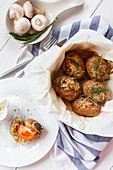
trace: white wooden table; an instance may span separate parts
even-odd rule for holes
[[[96,15],[102,15],[105,20],[113,27],[112,10],[113,12],[113,0],[84,0],[85,4],[84,6],[77,7],[76,9],[72,9],[63,13],[59,16],[59,20],[55,23],[54,27],[65,25],[74,21],[89,17]],[[6,30],[4,19],[5,21],[5,15],[8,8],[10,4],[14,2],[14,0],[10,1],[8,0],[0,0],[0,73],[1,73],[12,67],[17,64],[16,63],[17,59],[19,55],[22,51],[22,49],[20,49],[20,44],[15,42],[8,34],[7,29]],[[0,166],[0,170],[16,170],[14,169],[23,170],[49,170],[51,169],[58,170],[56,166],[53,163],[50,158],[50,154],[53,150],[53,147],[46,156],[45,156],[40,160],[33,164],[26,167],[15,168],[7,167]],[[100,157],[101,157],[98,163],[94,169],[99,170],[110,170],[113,164],[113,140],[111,140],[111,141],[104,150],[104,151],[101,152]]]

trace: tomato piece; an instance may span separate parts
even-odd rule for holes
[[[85,104],[86,108],[89,108],[90,106],[90,104],[88,104],[85,102],[82,103]]]
[[[19,137],[25,140],[30,140],[34,138],[36,136],[37,132],[37,131],[29,128],[23,125],[19,125],[18,128],[18,133]]]

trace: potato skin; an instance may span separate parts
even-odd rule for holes
[[[64,60],[62,64],[62,68],[65,73],[69,76],[70,76],[74,77],[78,79],[82,78],[85,72],[85,66],[82,58],[73,50],[68,52],[67,52]]]
[[[79,82],[81,87],[82,87],[82,86],[86,81],[91,80],[91,79],[88,74],[89,73],[85,73],[83,77],[81,78],[83,79],[79,79],[78,82]]]
[[[75,80],[74,79],[74,78],[64,75],[60,76],[58,76],[58,77],[54,79],[53,84],[53,86],[56,92],[62,97],[68,100],[69,101],[75,100],[79,95],[81,91],[81,88],[79,83]],[[59,86],[59,82],[60,80],[60,84]]]
[[[15,117],[12,122],[10,126],[10,132],[13,137],[17,143],[18,142],[20,144],[22,144],[25,140],[20,138],[18,134],[18,127],[19,125],[23,125],[23,122],[21,118],[19,117]]]
[[[37,131],[38,135],[39,138],[42,132],[43,128],[40,123],[39,124],[36,120],[32,119],[28,119],[23,121],[25,126],[29,128]]]
[[[89,103],[87,100],[83,100],[86,98],[78,98],[80,99],[76,99],[72,104],[72,107],[73,111],[79,115],[83,116],[92,117],[96,116],[100,113],[101,109],[102,108],[98,105],[96,105],[92,102],[90,101]],[[81,104],[82,102],[83,104],[84,105]],[[84,103],[85,101],[85,105]]]
[[[94,101],[100,104],[104,103],[109,100],[111,95],[110,96],[110,91],[108,87],[102,83],[101,83],[97,81],[91,80],[86,81],[83,85],[82,88],[82,90],[85,97],[86,97],[90,96]],[[90,93],[92,89],[97,88],[99,87],[104,89],[108,89],[106,90],[104,90],[98,94],[99,93],[93,92],[95,93]]]
[[[36,136],[34,137],[35,139],[40,137],[40,136],[42,132],[43,128],[36,120],[31,119],[23,120],[19,117],[15,117],[12,122],[10,126],[10,132],[13,137],[17,143],[18,142],[20,144],[21,144],[27,140],[20,138],[22,137],[19,137],[18,133],[18,129],[19,125],[23,125],[33,130],[36,130],[37,132]]]
[[[100,61],[99,60],[100,57],[101,56],[95,55],[93,56],[86,61],[86,69],[89,75],[92,79],[101,81],[102,80],[109,79],[110,70],[109,70],[107,62],[106,63],[105,59],[101,58]],[[98,65],[97,63],[97,67],[96,69],[95,64],[99,61]]]

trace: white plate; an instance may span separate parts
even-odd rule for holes
[[[25,80],[19,79],[8,79],[4,80],[0,80],[0,88],[1,89],[0,96],[0,100],[4,99],[8,99],[9,106],[8,109],[10,113],[13,113],[13,118],[17,116],[20,116],[25,119],[30,118],[32,118],[38,121],[43,127],[44,128],[41,136],[39,139],[35,139],[32,141],[25,142],[21,145],[16,142],[13,138],[13,137],[10,133],[10,126],[12,119],[11,119],[6,123],[1,123],[0,126],[0,165],[4,165],[9,167],[24,166],[31,164],[42,158],[50,150],[54,143],[56,139],[58,131],[58,126],[56,120],[48,115],[47,115],[46,111],[42,111],[38,105],[37,104],[36,100],[34,100],[29,91],[25,82]]]

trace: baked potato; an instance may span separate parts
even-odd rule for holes
[[[23,121],[20,117],[15,117],[17,118],[14,118],[10,126],[10,132],[13,137],[17,143],[18,142],[20,144],[21,144],[26,141],[28,140],[32,140],[34,138],[39,138],[41,134],[43,128],[42,127],[37,121],[32,119],[28,119]]]
[[[53,86],[56,92],[62,97],[68,100],[69,101],[75,100],[79,95],[81,91],[81,88],[79,83],[72,77],[66,76],[67,75],[63,75],[56,77],[53,82]]]
[[[89,80],[85,82],[82,87],[83,93],[85,97],[86,97],[90,96],[94,101],[100,104],[104,103],[110,99],[110,91],[108,87],[102,83],[101,83],[97,81],[91,80]]]
[[[22,144],[25,140],[19,137],[18,133],[18,129],[19,125],[23,125],[23,122],[21,118],[19,117],[15,117],[17,118],[14,118],[10,126],[10,132],[13,137],[17,143],[18,142],[20,144]]]
[[[81,88],[83,84],[87,81],[91,79],[87,72],[86,72],[82,78],[78,80],[78,83],[79,81]]]
[[[39,138],[42,132],[43,128],[36,120],[32,119],[28,119],[23,121],[25,126],[36,131],[37,133],[36,137],[34,138]]]
[[[73,50],[74,51],[71,51],[67,52],[64,60],[62,64],[62,68],[65,73],[69,76],[70,76],[74,77],[78,79],[82,78],[85,72],[85,66],[82,58]]]
[[[96,103],[92,100],[90,99],[81,97],[81,98],[75,100],[72,104],[72,108],[74,112],[82,116],[92,117],[96,116],[100,113],[101,109],[101,107]]]
[[[106,63],[105,59],[102,58],[102,56],[95,55],[93,56],[86,61],[86,69],[90,77],[95,80],[101,81],[107,79],[109,79],[109,75],[110,73],[107,62]]]

